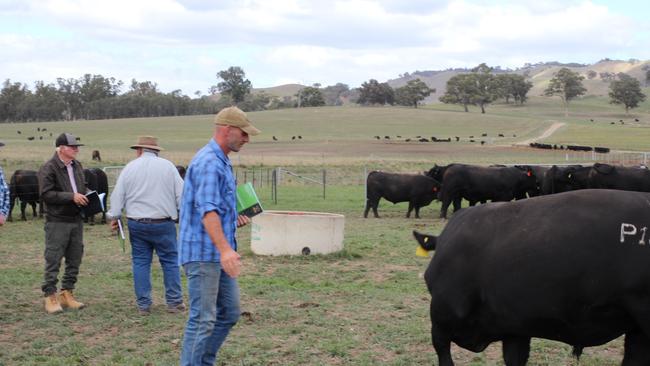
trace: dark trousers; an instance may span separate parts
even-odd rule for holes
[[[78,274],[83,254],[83,230],[82,221],[72,223],[66,222],[45,222],[45,250],[44,254],[45,262],[44,282],[41,288],[46,297],[57,292],[58,275],[62,259],[65,258],[65,271],[62,280],[62,284],[61,288],[70,290],[74,289]]]

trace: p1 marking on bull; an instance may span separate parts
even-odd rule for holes
[[[643,245],[650,244],[650,242],[646,242],[645,238],[646,234],[648,228],[645,226],[638,230],[634,224],[626,223],[621,223],[620,230],[620,243],[624,243],[626,239],[625,237],[626,235],[631,236],[636,236],[637,232],[641,232],[641,237],[639,241],[638,240],[638,245]]]

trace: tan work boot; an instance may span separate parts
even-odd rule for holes
[[[73,294],[71,290],[61,290],[61,291],[58,297],[60,303],[63,308],[67,308],[77,310],[82,308],[86,305],[80,302],[79,302],[74,299]]]
[[[48,314],[54,314],[58,313],[63,312],[61,305],[57,299],[57,295],[55,294],[51,294],[51,295],[44,297],[44,303],[45,309]]]

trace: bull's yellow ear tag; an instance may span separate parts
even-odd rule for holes
[[[418,245],[416,249],[416,256],[423,257],[428,257],[428,252],[419,245]]]

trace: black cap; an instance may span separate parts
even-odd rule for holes
[[[57,138],[55,142],[55,146],[58,147],[62,145],[71,146],[85,146],[82,144],[78,143],[77,139],[74,135],[67,133],[61,133]]]

